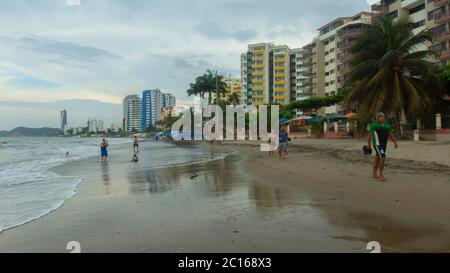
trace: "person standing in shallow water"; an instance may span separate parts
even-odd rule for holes
[[[108,153],[107,148],[109,146],[107,140],[105,139],[103,139],[100,146],[101,148],[101,157],[102,163],[108,162],[107,161],[108,157]]]
[[[139,140],[136,135],[135,137],[134,135],[133,144],[133,149],[135,153],[138,153],[139,151]]]

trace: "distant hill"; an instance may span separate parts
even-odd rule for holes
[[[10,131],[0,131],[0,137],[24,137],[22,136],[31,137],[54,136],[58,135],[58,129],[54,128],[46,128],[48,127],[40,128],[34,128],[18,127]]]

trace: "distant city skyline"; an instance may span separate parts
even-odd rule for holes
[[[304,46],[317,34],[316,29],[333,18],[371,9],[367,2],[359,0],[343,0],[299,1],[281,0],[276,2],[267,0],[231,1],[137,1],[99,0],[81,1],[81,5],[68,5],[66,0],[47,0],[38,1],[25,0],[21,1],[5,1],[0,12],[0,56],[0,130],[8,130],[18,126],[35,127],[49,126],[59,128],[59,118],[49,113],[54,109],[43,108],[42,105],[57,105],[61,100],[68,104],[81,100],[99,101],[98,116],[105,116],[107,123],[120,120],[120,116],[115,116],[107,110],[113,106],[120,110],[123,96],[151,87],[158,87],[175,95],[180,105],[193,101],[185,95],[190,82],[207,69],[217,70],[225,75],[239,76],[240,72],[240,53],[246,50],[248,44],[264,41],[296,47]],[[66,108],[70,113],[70,119],[77,122],[94,115],[83,108],[72,108],[60,105],[56,111]]]

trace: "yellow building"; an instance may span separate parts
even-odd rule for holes
[[[229,99],[233,93],[237,93],[239,100],[241,97],[241,79],[239,78],[233,77],[229,76],[231,77],[225,77],[223,80],[226,85],[226,100],[230,100]]]
[[[291,99],[291,49],[284,45],[276,45],[269,43],[249,44],[247,53],[241,54],[241,103],[248,105],[259,105],[273,103],[285,105],[289,103]]]

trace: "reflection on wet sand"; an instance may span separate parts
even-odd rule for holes
[[[102,178],[104,183],[103,183],[105,187],[105,195],[109,195],[111,193],[110,184],[110,177],[108,164],[102,164],[101,171]]]
[[[225,159],[187,166],[171,167],[163,169],[151,169],[129,168],[127,176],[130,193],[139,194],[147,192],[152,194],[157,193],[164,193],[174,189],[178,189],[187,183],[192,183],[197,192],[204,193],[206,198],[218,198],[231,195],[235,192],[243,192],[250,203],[263,210],[272,208],[279,209],[299,204],[299,194],[285,189],[281,189],[259,184],[246,174],[239,167],[240,156],[232,155]]]

